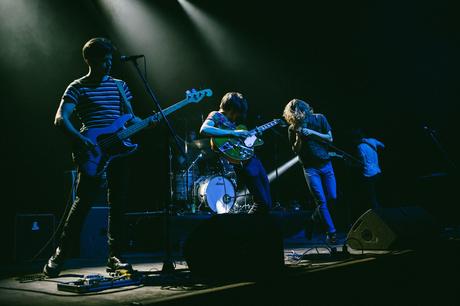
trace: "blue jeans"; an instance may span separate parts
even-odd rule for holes
[[[235,166],[235,170],[238,176],[238,180],[242,182],[247,188],[252,195],[255,203],[263,206],[267,209],[271,208],[272,203],[268,178],[265,170],[261,162],[257,157],[253,157],[248,161],[241,166]]]
[[[331,161],[319,167],[308,167],[304,168],[304,174],[310,191],[316,203],[316,208],[312,216],[313,220],[321,222],[325,227],[328,233],[332,233],[336,232],[334,224],[328,208],[327,204],[335,202],[337,197],[336,192],[336,181]]]

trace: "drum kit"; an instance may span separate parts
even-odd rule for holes
[[[184,165],[174,173],[174,199],[180,208],[181,206],[184,212],[189,213],[195,213],[202,212],[219,214],[228,213],[238,213],[250,210],[251,204],[247,196],[244,201],[236,201],[240,194],[237,190],[237,177],[234,166],[211,149],[209,139],[200,139],[191,141],[185,143],[185,151],[190,162],[188,165]]]

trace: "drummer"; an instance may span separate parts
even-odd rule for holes
[[[200,133],[209,137],[246,137],[250,136],[248,131],[236,129],[238,123],[245,120],[248,108],[248,103],[241,93],[235,92],[229,92],[224,95],[221,101],[219,110],[211,112],[201,126]],[[268,178],[265,170],[260,160],[256,157],[252,157],[251,159],[235,166],[235,170],[238,181],[245,185],[254,198],[254,203],[249,212],[251,214],[263,214],[268,212],[272,204]]]

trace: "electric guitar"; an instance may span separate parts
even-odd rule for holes
[[[126,114],[121,116],[113,122],[110,126],[99,128],[91,128],[81,134],[90,139],[96,145],[89,149],[87,148],[78,147],[74,149],[74,160],[78,166],[79,170],[85,174],[92,177],[101,175],[107,168],[109,164],[113,159],[131,154],[137,149],[138,145],[131,142],[130,137],[148,127],[161,121],[162,116],[159,112],[131,125],[126,124],[133,118],[133,114]],[[186,91],[186,99],[164,109],[163,114],[168,115],[192,103],[198,103],[205,97],[212,96],[212,91],[208,89],[198,91],[194,90]]]
[[[230,162],[233,163],[238,164],[244,161],[248,160],[254,156],[254,149],[255,147],[263,145],[263,140],[257,137],[257,135],[268,129],[272,128],[278,124],[283,120],[280,119],[275,119],[271,121],[254,129],[249,131],[250,134],[251,135],[245,138],[231,137],[211,137],[211,145],[213,149],[219,153]],[[247,127],[243,125],[240,125],[235,128],[238,130],[247,130]]]

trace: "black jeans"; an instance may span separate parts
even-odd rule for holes
[[[108,195],[108,201],[110,206],[108,222],[108,232],[109,256],[119,256],[121,248],[123,229],[123,223],[127,200],[128,168],[125,158],[120,158],[112,162],[109,166],[105,175],[98,177],[89,177],[78,171],[78,178],[76,194],[76,199],[69,212],[66,219],[59,242],[60,254],[61,259],[65,259],[69,254],[76,241],[79,241],[81,229],[87,215],[94,201],[94,197],[101,188],[107,189]]]
[[[237,174],[238,181],[245,185],[253,197],[254,203],[261,206],[268,211],[272,205],[272,201],[270,191],[269,181],[265,170],[261,162],[257,157],[253,157],[248,161],[241,166],[235,166],[235,170]]]
[[[380,206],[378,199],[378,191],[377,193],[378,182],[381,178],[381,174],[378,174],[371,177],[365,177],[360,174],[356,181],[359,187],[356,191],[356,195],[353,202],[352,211],[352,219],[356,220],[365,212],[370,209],[378,209]]]
[[[368,209],[369,208],[377,209],[380,207],[377,194],[377,188],[378,182],[381,178],[381,174],[377,174],[371,177],[363,177],[363,189],[365,198],[365,202]]]

